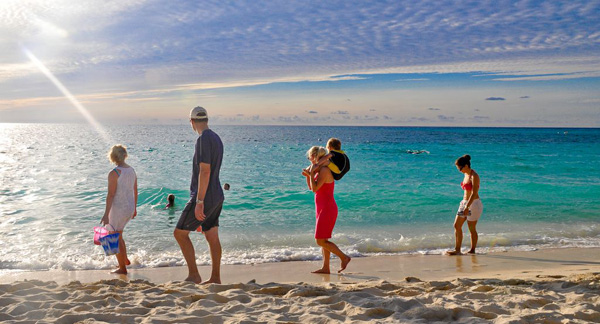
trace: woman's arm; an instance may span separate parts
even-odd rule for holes
[[[471,193],[468,199],[467,205],[465,210],[468,210],[471,205],[475,199],[474,197],[478,197],[478,192],[480,184],[480,180],[478,174],[474,174],[471,180],[472,184],[472,188]]]
[[[105,225],[109,224],[109,221],[108,216],[113,202],[117,187],[118,178],[118,174],[114,170],[110,172],[109,171],[108,180],[108,190],[107,194],[106,201],[105,211],[101,221],[102,224]]]
[[[308,189],[311,190],[310,183],[310,168],[312,165],[302,170],[302,174],[306,179]]]
[[[311,172],[310,179],[310,188],[313,192],[317,192],[326,181],[328,177],[326,176],[331,176],[331,171],[327,168],[321,168],[318,175],[317,179],[315,182],[314,176],[314,172],[315,171]]]
[[[308,189],[311,190],[311,187],[310,174],[307,173],[305,176],[305,172],[303,172],[303,176],[304,174],[306,179]]]
[[[132,217],[132,219],[136,217],[134,216],[137,216],[137,207],[138,197],[138,193],[137,176],[134,183],[134,194],[135,202],[134,209],[134,213]]]

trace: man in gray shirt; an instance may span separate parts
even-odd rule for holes
[[[222,188],[220,184],[219,175],[223,154],[223,145],[219,136],[208,127],[208,118],[206,110],[201,107],[194,107],[190,113],[190,122],[193,129],[199,136],[196,142],[193,163],[190,190],[190,200],[186,205],[174,230],[174,235],[182,251],[188,267],[188,276],[185,280],[201,284],[202,280],[197,267],[194,246],[189,236],[190,231],[202,231],[209,245],[212,265],[212,271],[210,279],[203,283],[221,283],[220,272],[220,266],[222,250],[218,234],[219,218],[223,204],[224,196]]]

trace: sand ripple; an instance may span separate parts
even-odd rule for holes
[[[515,279],[506,280],[488,279],[463,279],[425,282],[412,277],[401,283],[374,281],[351,284],[331,284],[317,285],[305,284],[257,283],[200,286],[185,282],[173,282],[158,284],[140,280],[124,281],[115,279],[86,284],[75,282],[60,286],[55,283],[33,280],[0,285],[0,322],[7,323],[42,322],[69,323],[201,323],[233,323],[278,322],[327,323],[364,321],[378,323],[393,323],[404,322],[421,323],[454,321],[469,323],[539,323],[573,323],[600,322],[600,273],[561,278],[549,277],[534,281]]]

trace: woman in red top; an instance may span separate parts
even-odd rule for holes
[[[461,248],[463,237],[462,227],[465,221],[467,221],[471,237],[471,249],[467,252],[474,255],[478,240],[478,234],[476,230],[477,223],[482,213],[483,207],[480,199],[478,193],[480,185],[480,179],[478,173],[471,169],[470,156],[464,155],[456,160],[455,164],[459,172],[464,173],[464,178],[460,185],[464,192],[463,199],[460,204],[454,223],[455,235],[455,249],[447,251],[447,255],[462,255]]]
[[[351,259],[348,255],[344,254],[333,242],[329,241],[337,218],[338,210],[334,197],[334,178],[329,168],[316,166],[319,159],[327,153],[325,148],[317,146],[313,146],[307,153],[307,157],[312,163],[311,167],[307,170],[303,170],[302,174],[306,177],[308,188],[315,193],[316,218],[315,235],[316,243],[322,247],[323,259],[323,267],[312,272],[317,273],[329,274],[330,270],[329,266],[330,254],[333,253],[339,257],[341,261],[341,267],[338,273],[342,272],[347,266]]]

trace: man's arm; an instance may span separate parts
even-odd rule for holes
[[[203,201],[196,204],[195,213],[196,218],[200,221],[204,221],[205,217],[204,212],[204,200],[208,186],[210,178],[211,167],[210,164],[205,163],[201,162],[199,165],[200,169],[198,179],[197,202]]]

